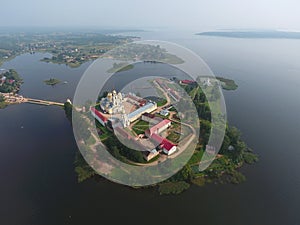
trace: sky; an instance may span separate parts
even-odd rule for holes
[[[84,0],[0,0],[0,27],[29,27],[33,26],[44,27],[70,26],[75,27],[91,27],[140,28],[140,29],[152,27],[199,30],[222,29],[273,29],[300,30],[300,0],[183,0]]]

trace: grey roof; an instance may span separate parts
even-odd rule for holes
[[[153,107],[154,105],[154,103],[150,102],[145,105],[132,112],[127,115],[128,119],[130,119],[136,116],[145,112],[145,110],[146,110]]]

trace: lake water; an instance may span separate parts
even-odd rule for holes
[[[239,85],[238,91],[224,92],[230,124],[236,126],[242,131],[244,140],[260,155],[260,162],[252,166],[247,166],[242,169],[248,179],[245,183],[238,185],[207,185],[203,187],[192,186],[189,190],[178,196],[160,196],[153,190],[135,190],[112,183],[102,178],[92,179],[80,184],[77,183],[73,162],[77,148],[69,121],[65,118],[64,111],[54,106],[42,106],[26,104],[12,106],[0,111],[0,133],[1,139],[0,156],[0,188],[1,198],[0,211],[1,225],[19,224],[146,224],[176,224],[247,225],[260,224],[281,225],[300,224],[300,193],[300,155],[299,151],[300,121],[300,40],[237,39],[197,36],[191,33],[145,32],[136,35],[141,35],[146,39],[158,39],[171,41],[186,46],[200,55],[207,63],[215,74],[234,79]],[[89,64],[89,62],[76,69],[69,68],[64,65],[56,65],[39,62],[45,54],[24,54],[5,64],[3,67],[16,69],[25,80],[20,93],[28,97],[62,101],[72,97],[78,81]],[[55,77],[68,83],[53,87],[44,85],[43,80]]]

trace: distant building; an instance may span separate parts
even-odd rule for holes
[[[72,101],[69,99],[67,99],[67,103],[71,104],[72,106]]]
[[[9,78],[7,82],[12,85],[15,81],[16,80],[10,79]]]
[[[1,86],[5,83],[6,79],[5,75],[4,77],[3,75],[1,79],[0,77],[0,86]]]
[[[210,80],[210,78],[208,78],[204,80],[203,85],[208,87],[212,86],[212,84]]]
[[[160,115],[164,116],[168,116],[169,115],[169,111],[166,109],[160,111]]]
[[[196,83],[195,81],[191,80],[180,80],[179,83],[181,84],[185,84],[186,85]]]
[[[159,153],[156,149],[152,149],[154,150],[145,151],[143,154],[145,160],[148,161],[149,161],[158,155],[159,155]]]

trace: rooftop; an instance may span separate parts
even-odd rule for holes
[[[107,122],[108,119],[100,112],[93,107],[92,106],[91,110],[94,114],[95,113],[96,116],[100,118],[103,122]]]
[[[150,136],[156,132],[154,131],[156,131],[166,125],[170,123],[171,123],[171,121],[167,119],[164,119],[164,120],[153,126],[146,131],[147,135]]]
[[[145,111],[145,110],[154,106],[154,103],[150,102],[145,105],[132,112],[128,114],[128,119],[132,118],[139,114],[140,114]]]
[[[176,147],[176,145],[172,143],[172,142],[167,139],[162,137],[157,134],[152,134],[150,138],[151,138],[151,140],[155,142],[155,143],[160,145],[162,147],[168,151],[172,149],[175,145]]]

